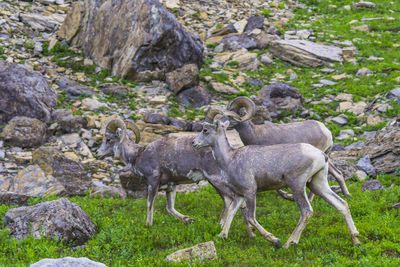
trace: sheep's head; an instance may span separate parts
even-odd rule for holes
[[[130,147],[134,141],[130,139],[134,136],[127,137],[127,130],[131,130],[135,136],[135,141],[137,144],[140,140],[140,132],[137,126],[133,122],[129,121],[124,122],[121,118],[110,118],[105,121],[102,126],[100,131],[103,137],[102,143],[100,147],[97,152],[98,157],[102,158],[108,155],[112,155],[113,154],[115,158],[120,158],[121,150],[123,146]]]
[[[228,118],[231,126],[234,126],[241,122],[244,122],[249,120],[254,116],[256,109],[255,105],[253,101],[246,97],[237,97],[232,101],[228,104],[226,110],[219,108],[211,108],[207,111],[206,116],[206,121],[211,122],[215,122],[216,120],[220,120],[224,121],[224,118]]]
[[[204,147],[213,146],[217,141],[218,137],[220,137],[226,135],[226,130],[230,124],[228,120],[223,122],[221,120],[217,120],[212,124],[207,122],[203,124],[203,129],[197,137],[192,141],[192,145],[195,149],[199,149]]]

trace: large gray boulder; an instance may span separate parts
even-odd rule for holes
[[[26,117],[20,116],[16,116],[9,122],[0,135],[5,141],[11,145],[21,147],[33,147],[41,145],[45,141],[47,128],[46,124],[37,119],[33,118]]]
[[[310,41],[300,40],[281,40],[272,42],[271,48],[271,52],[273,55],[275,57],[288,62],[294,65],[300,66],[317,67],[328,64],[332,62],[342,62],[342,49],[338,47],[334,46],[329,46],[316,43]]]
[[[0,124],[6,123],[14,117],[19,115],[29,117],[36,118],[46,123],[50,122],[52,109],[57,103],[57,94],[55,90],[50,87],[46,79],[39,72],[31,72],[19,65],[0,60]]]
[[[29,266],[32,267],[106,267],[106,265],[105,264],[93,261],[85,257],[78,258],[68,257],[64,257],[66,258],[48,259],[43,259]]]
[[[62,198],[57,200],[40,203],[33,206],[21,207],[8,210],[4,218],[6,227],[10,230],[10,236],[19,239],[26,238],[30,233],[35,238],[41,238],[41,236],[51,237],[55,237],[66,242],[72,242],[78,245],[82,245],[95,235],[97,230],[93,222],[87,214],[77,204],[73,203],[66,199]]]
[[[185,65],[193,63],[200,67],[203,62],[203,46],[201,41],[197,36],[186,32],[173,15],[162,5],[156,0],[86,0],[74,4],[70,10],[58,34],[62,38],[72,45],[76,45],[84,49],[85,55],[93,59],[95,63],[107,69],[111,70],[113,75],[120,76],[128,79],[146,81],[157,79],[165,79],[165,74]]]
[[[43,190],[52,190],[48,193],[64,196],[84,195],[92,186],[92,185],[87,172],[80,162],[66,156],[60,151],[51,147],[42,147],[35,150],[32,154],[32,162],[38,165],[47,177],[42,184],[46,185],[45,181],[49,182]]]

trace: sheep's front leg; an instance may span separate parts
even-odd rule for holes
[[[154,203],[156,195],[158,191],[159,185],[158,183],[148,184],[148,191],[147,210],[147,217],[146,224],[150,226],[153,224]]]
[[[226,219],[223,229],[219,235],[221,237],[225,239],[228,237],[228,233],[234,216],[239,208],[243,202],[243,197],[235,197],[232,203],[228,208]]]
[[[176,185],[174,184],[169,184],[166,192],[167,202],[167,211],[174,216],[184,223],[188,224],[193,222],[196,220],[182,214],[175,210],[175,206],[174,208],[176,196]]]
[[[255,227],[261,234],[265,239],[272,243],[275,247],[279,248],[281,245],[281,241],[272,234],[265,230],[258,222],[255,217],[256,205],[256,190],[253,191],[255,192],[246,192],[246,204],[248,213],[247,214],[247,219],[251,225]]]
[[[231,198],[226,196],[222,196],[224,204],[223,212],[222,213],[220,217],[219,224],[222,226],[224,226],[225,223],[228,215],[229,206],[230,207],[232,203],[232,199]]]

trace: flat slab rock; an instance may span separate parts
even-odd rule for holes
[[[166,257],[166,260],[170,262],[180,262],[183,260],[192,261],[199,260],[203,263],[207,260],[212,260],[216,258],[217,256],[217,252],[213,241],[208,241],[210,242],[201,243],[189,248],[184,248],[186,249],[179,250],[171,254]]]
[[[66,257],[65,258],[51,259],[43,259],[35,263],[30,265],[30,267],[106,267],[106,265],[105,264],[93,261],[85,257],[80,258]]]
[[[21,239],[25,238],[31,234],[35,238],[39,239],[43,236],[50,237],[55,237],[66,242],[72,242],[78,245],[82,245],[95,235],[97,231],[93,222],[87,214],[76,204],[64,198],[62,198],[57,200],[40,203],[36,205],[16,208],[8,210],[4,217],[5,225],[10,231],[10,236],[17,239]]]
[[[342,49],[338,47],[319,44],[310,41],[300,40],[280,40],[272,43],[271,50],[273,56],[282,60],[286,61],[295,65],[304,65],[312,67],[318,67],[327,64],[331,62],[342,62]]]

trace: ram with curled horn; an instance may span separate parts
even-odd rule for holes
[[[238,133],[244,145],[267,145],[285,144],[308,143],[328,154],[333,145],[333,139],[331,133],[322,122],[312,120],[308,120],[301,122],[296,122],[284,124],[278,124],[270,123],[259,125],[254,124],[249,120],[255,115],[256,107],[253,101],[246,97],[237,97],[227,105],[227,110],[215,109],[210,109],[206,115],[206,119],[212,122],[217,114],[223,115],[228,117],[231,124]],[[344,196],[349,198],[350,194],[346,186],[345,180],[341,172],[329,161],[329,173],[333,175],[339,184]],[[278,190],[283,197],[291,199],[292,197],[284,191]]]
[[[184,215],[175,210],[174,206],[176,194],[176,184],[194,183],[204,179],[208,180],[212,183],[218,184],[225,179],[224,175],[218,167],[210,149],[196,150],[192,147],[192,142],[195,136],[186,136],[178,138],[163,138],[144,146],[137,144],[140,140],[140,132],[137,126],[131,121],[124,121],[119,118],[112,118],[105,121],[101,129],[101,133],[103,136],[103,142],[97,153],[99,158],[109,155],[114,155],[114,157],[122,160],[135,174],[146,182],[148,194],[147,211],[147,224],[152,226],[153,220],[153,210],[155,197],[159,189],[166,188],[167,206],[167,211],[174,216],[185,223],[191,223],[194,219]],[[220,225],[224,224],[226,215],[233,199],[223,191],[217,191],[224,201],[224,210],[221,216]],[[252,228],[246,220],[245,222],[249,235],[254,236]],[[135,137],[135,141],[132,140],[133,136],[128,136],[128,129],[133,131]],[[245,213],[244,207],[242,212]]]

